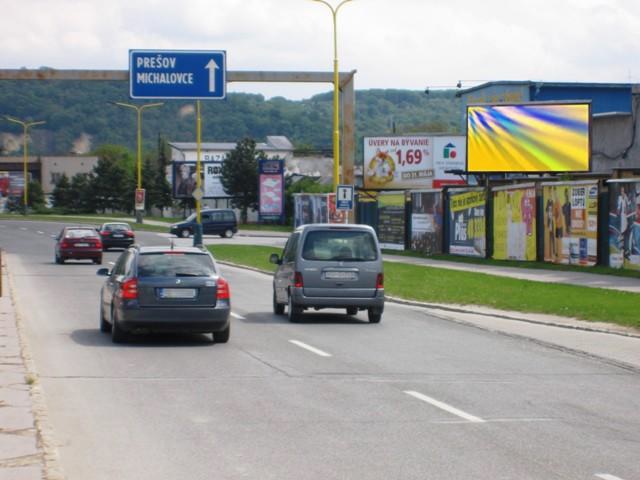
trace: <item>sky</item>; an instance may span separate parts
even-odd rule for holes
[[[415,90],[453,88],[460,81],[464,89],[487,81],[516,80],[624,83],[640,83],[640,2],[636,0],[440,0],[352,0],[341,6],[336,19],[339,71],[355,71],[355,89],[406,89]],[[0,33],[0,69],[52,67],[58,69],[127,70],[129,49],[176,50],[226,50],[228,71],[333,71],[333,23],[329,7],[312,0],[0,0],[3,21]],[[332,90],[331,84],[259,83],[229,83],[226,92],[261,93],[267,98],[278,96],[296,100]],[[326,0],[335,7],[339,0]]]

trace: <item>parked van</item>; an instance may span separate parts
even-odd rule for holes
[[[201,210],[201,219],[203,234],[208,234],[219,235],[225,238],[231,238],[237,231],[237,220],[234,211],[230,209],[209,209],[205,210]],[[197,223],[195,213],[194,213],[182,222],[171,225],[170,229],[170,233],[180,237],[186,238],[194,234]]]
[[[286,304],[290,321],[297,321],[305,309],[345,308],[347,315],[354,315],[360,310],[368,310],[368,318],[371,323],[380,322],[384,307],[383,263],[379,245],[375,231],[369,225],[341,224],[308,224],[297,228],[290,236],[282,253],[282,257],[275,253],[271,255],[270,262],[278,265],[273,282],[273,309],[275,314],[284,314]]]

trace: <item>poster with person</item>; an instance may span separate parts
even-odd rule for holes
[[[448,241],[449,253],[459,255],[481,257],[486,257],[486,196],[485,189],[471,189],[449,190],[448,195],[449,219],[449,232]]]
[[[622,268],[640,270],[640,179],[608,180],[609,194],[609,265],[614,268]]]
[[[534,183],[514,186],[498,187],[492,188],[493,206],[493,258],[503,260],[536,261],[536,191]]]
[[[562,182],[542,185],[544,216],[544,260],[551,263],[591,266],[596,264],[597,255],[598,183],[593,181],[578,181],[576,182]]]
[[[438,189],[434,190],[411,191],[411,250],[418,251],[430,255],[442,253],[443,237],[443,211],[442,190]]]
[[[174,183],[173,181],[174,189],[174,198],[191,198],[196,187],[196,162],[176,162],[174,165]]]
[[[328,194],[301,194],[293,194],[294,202],[294,223],[295,227],[307,224],[316,223],[329,223],[329,203]]]

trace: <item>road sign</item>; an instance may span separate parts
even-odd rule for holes
[[[353,210],[354,189],[353,185],[338,185],[336,195],[336,209],[341,210]]]
[[[193,198],[198,201],[201,201],[204,195],[202,188],[197,188],[193,190],[192,196]]]
[[[136,189],[135,192],[135,210],[144,210],[145,208],[145,189]]]
[[[151,99],[163,98],[168,99],[223,99],[226,95],[226,51],[191,51],[171,50],[167,51],[147,50],[129,50],[130,98]]]

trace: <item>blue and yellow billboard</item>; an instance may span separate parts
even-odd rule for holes
[[[467,111],[467,171],[472,172],[499,173],[576,172],[586,172],[590,170],[590,103],[556,103],[552,104],[489,105],[468,106]]]

